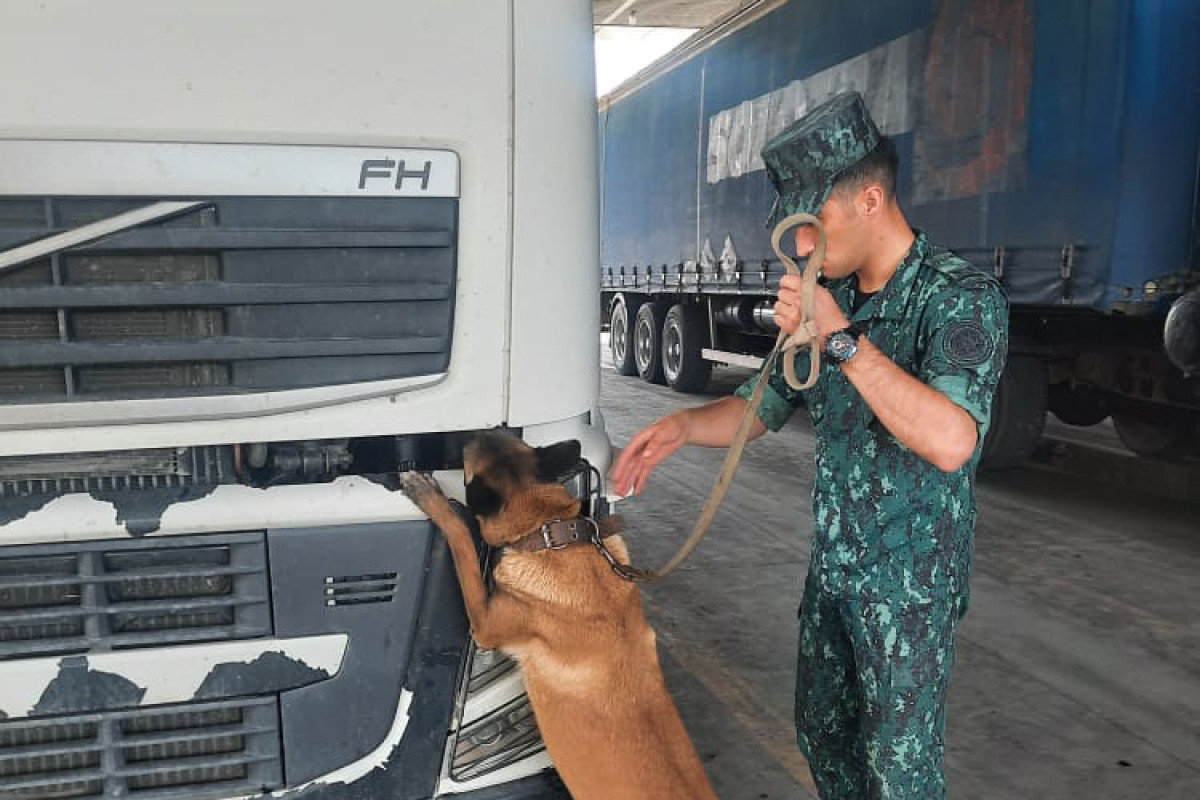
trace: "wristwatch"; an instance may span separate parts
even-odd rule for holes
[[[831,362],[840,365],[852,358],[858,352],[858,340],[865,332],[865,328],[857,323],[853,323],[847,327],[830,334],[826,340],[825,353]]]

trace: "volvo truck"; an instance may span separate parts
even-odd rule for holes
[[[397,489],[396,473],[418,468],[460,488],[462,445],[474,431],[505,426],[535,444],[578,438],[586,460],[563,479],[586,500],[598,493],[610,450],[598,415],[596,142],[591,11],[585,0],[464,0],[450,4],[355,0],[320,6],[277,0],[207,2],[15,0],[0,8],[0,726],[0,796],[17,800],[84,798],[563,798],[513,662],[472,648],[448,551],[431,524]]]

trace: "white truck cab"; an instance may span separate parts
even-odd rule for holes
[[[610,450],[598,415],[598,222],[591,9],[584,0],[464,0],[450,4],[349,0],[322,8],[280,0],[179,4],[137,0],[14,0],[0,9],[0,464],[0,795],[17,798],[461,797],[562,797],[512,662],[471,647],[448,551],[430,523],[395,487],[399,470],[433,470],[447,487],[461,486],[461,447],[473,432],[504,425],[534,444],[579,438],[587,462],[569,479],[586,497],[599,497]]]

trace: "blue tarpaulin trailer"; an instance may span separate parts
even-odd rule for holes
[[[603,289],[617,369],[687,391],[703,387],[712,362],[754,365],[774,340],[770,299],[782,270],[770,250],[765,222],[774,196],[758,153],[766,139],[839,90],[857,89],[900,153],[899,198],[913,224],[1002,280],[1011,300],[1013,345],[984,459],[995,465],[1016,463],[1033,449],[1048,408],[1069,424],[1096,424],[1111,415],[1126,445],[1147,456],[1180,456],[1200,450],[1200,389],[1183,371],[1196,369],[1200,279],[1200,4],[1190,0],[804,0],[765,0],[704,31],[600,101]],[[1178,316],[1172,348],[1164,348],[1164,321],[1174,301]]]

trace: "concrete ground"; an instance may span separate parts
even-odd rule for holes
[[[1200,505],[1165,500],[1032,467],[979,480],[980,517],[971,608],[961,628],[949,704],[947,769],[951,799],[1194,800],[1200,797]],[[749,445],[731,493],[707,539],[675,575],[643,591],[648,615],[657,630],[666,679],[722,799],[816,798],[805,762],[795,747],[792,720],[797,605],[811,545],[810,495],[813,435],[800,413],[784,430]],[[644,494],[621,504],[635,564],[659,567],[691,529],[718,470],[724,452],[687,447],[657,470]],[[613,443],[622,447],[637,430],[665,413],[727,393],[749,373],[727,368],[716,371],[708,396],[687,396],[615,374],[607,363],[602,378],[602,407]]]

